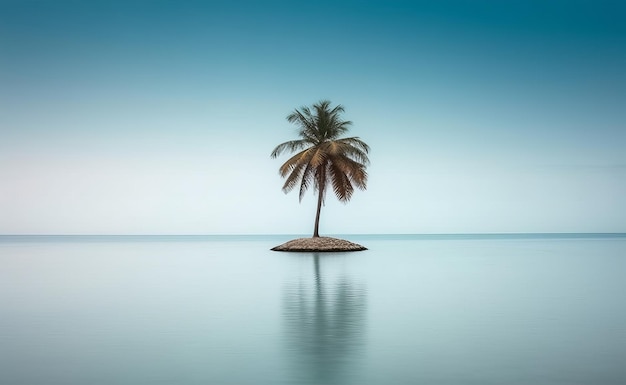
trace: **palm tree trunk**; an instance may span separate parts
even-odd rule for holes
[[[319,222],[322,204],[323,204],[323,199],[325,187],[325,178],[324,167],[322,167],[322,170],[319,175],[318,186],[318,200],[315,224],[313,237],[319,237]]]

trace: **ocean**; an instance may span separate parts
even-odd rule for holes
[[[368,251],[348,253],[283,253],[268,250],[295,236],[0,236],[0,385],[193,384],[214,385],[312,384],[428,384],[520,384],[626,384],[626,234],[490,234],[481,235],[346,235],[341,237],[367,246]]]

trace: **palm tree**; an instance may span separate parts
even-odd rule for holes
[[[332,185],[333,192],[341,202],[346,203],[350,200],[354,191],[354,186],[362,190],[366,189],[367,178],[366,167],[369,163],[368,154],[369,146],[357,137],[340,137],[348,131],[352,122],[341,120],[341,114],[345,110],[340,104],[331,109],[331,101],[323,100],[314,105],[310,108],[306,106],[294,110],[287,118],[289,122],[298,126],[300,139],[284,142],[277,146],[271,153],[271,157],[275,158],[285,151],[292,153],[297,152],[282,165],[279,170],[280,175],[286,180],[282,189],[286,194],[299,184],[300,188],[299,197],[301,201],[307,189],[312,186],[318,194],[318,200],[313,237],[319,237],[319,222],[321,207],[324,201],[327,186]]]

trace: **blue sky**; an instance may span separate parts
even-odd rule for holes
[[[626,5],[618,1],[345,1],[341,2],[67,1],[0,1],[0,234],[185,234],[312,233],[315,203],[312,193],[300,204],[295,193],[284,196],[277,170],[282,161],[268,157],[274,146],[295,136],[295,129],[284,118],[295,108],[325,99],[345,105],[345,118],[354,122],[352,133],[372,145],[369,190],[356,193],[348,206],[329,198],[322,214],[321,233],[613,232],[626,232]]]

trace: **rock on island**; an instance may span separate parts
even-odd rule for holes
[[[364,246],[341,239],[329,237],[315,237],[313,238],[301,238],[292,240],[271,249],[271,250],[276,251],[299,252],[332,252],[357,251],[368,250]]]

